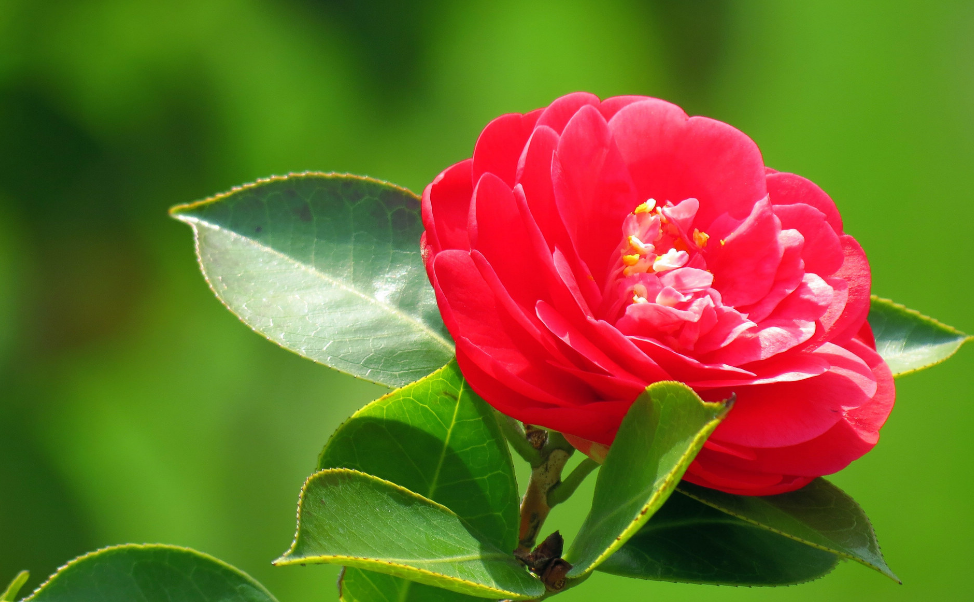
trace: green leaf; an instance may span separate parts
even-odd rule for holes
[[[193,226],[201,269],[215,294],[251,328],[291,351],[358,377],[389,386],[400,386],[421,378],[447,363],[453,355],[453,343],[443,325],[422,262],[419,243],[423,229],[418,198],[409,191],[384,182],[356,176],[308,173],[262,180],[201,202],[172,208],[171,215]]]
[[[517,485],[509,450],[490,407],[468,387],[454,360],[440,370],[423,379],[376,400],[354,414],[331,438],[319,458],[318,469],[347,468],[371,474],[399,485],[447,507],[501,550],[513,550],[517,544],[519,514]],[[349,568],[345,574],[345,592],[361,601],[390,599],[399,601],[432,599],[431,588],[400,579]],[[450,600],[471,599],[460,594],[449,592],[440,594]]]
[[[704,402],[685,384],[673,382],[659,382],[651,385],[636,400],[624,419],[598,475],[592,507],[566,557],[567,561],[574,565],[567,577],[577,578],[589,573],[620,547],[662,506],[705,441],[726,414],[730,404]]]
[[[630,540],[598,567],[599,571],[626,577],[662,581],[730,585],[765,586],[796,584],[818,578],[830,572],[838,562],[838,556],[790,539],[712,508],[683,495],[673,495],[653,517]]]
[[[944,361],[954,354],[964,343],[973,338],[955,329],[891,301],[873,296],[868,319],[876,341],[877,350],[890,368],[894,376],[902,376],[937,364]]]
[[[517,545],[519,514],[518,490],[510,453],[490,407],[468,387],[455,361],[421,380],[391,393],[369,404],[357,412],[336,431],[319,457],[318,469],[347,468],[370,474],[399,485],[447,507],[480,533],[493,545],[503,550],[512,551]]]
[[[21,588],[22,588],[29,578],[29,572],[25,571],[21,571],[13,580],[2,594],[0,594],[0,602],[14,602]]]
[[[339,584],[341,602],[470,602],[484,599],[470,596],[439,588],[429,586],[384,574],[352,568],[344,568]]]
[[[274,598],[264,587],[242,572],[212,557],[189,549],[162,545],[122,545],[93,552],[72,561],[60,569],[24,602],[131,602],[137,600],[141,602],[214,602],[275,602]]]
[[[784,494],[758,497],[733,495],[684,482],[679,485],[678,491],[694,499],[752,524],[811,546],[854,560],[874,569],[898,582],[898,577],[887,567],[870,521],[859,505],[839,488],[822,478],[818,478],[802,489]]]
[[[517,562],[510,551],[502,551],[486,540],[448,508],[385,480],[350,469],[329,469],[313,474],[303,488],[299,504],[297,533],[290,550],[274,564],[330,563],[371,570],[478,597],[529,599],[544,594],[544,586]]]

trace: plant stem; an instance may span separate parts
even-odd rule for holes
[[[599,467],[598,463],[590,458],[586,458],[583,462],[578,465],[564,480],[556,484],[548,491],[547,499],[547,503],[550,509],[567,500],[590,473]]]
[[[532,464],[532,472],[520,509],[519,545],[518,553],[529,553],[536,543],[538,534],[551,509],[548,500],[550,491],[561,483],[561,475],[566,463],[575,450],[560,433],[549,430],[541,440],[537,436],[537,429],[525,430],[524,441],[544,442],[540,449],[530,446],[538,455],[538,461]]]
[[[560,482],[561,474],[572,453],[563,449],[557,448],[552,450],[542,449],[543,462],[533,469],[520,509],[519,545],[518,552],[528,553],[534,548],[538,534],[551,509],[548,503],[549,491]]]
[[[526,434],[525,430],[520,422],[499,412],[495,412],[496,419],[501,430],[505,437],[510,443],[515,452],[531,465],[532,468],[539,466],[542,462],[540,450],[534,448],[528,440]]]

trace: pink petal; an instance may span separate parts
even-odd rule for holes
[[[535,301],[545,293],[539,280],[540,267],[533,261],[525,261],[535,255],[513,194],[509,187],[494,174],[486,173],[480,179],[475,190],[470,210],[468,229],[472,247],[481,252],[498,276],[511,296],[526,307],[533,307]]]
[[[513,321],[520,329],[530,340],[541,345],[548,354],[548,358],[560,362],[569,362],[561,352],[556,341],[546,330],[534,314],[527,311],[513,299],[507,289],[485,257],[479,251],[473,251],[470,255],[481,276],[493,295],[498,309],[506,319]],[[529,355],[544,358],[544,354],[535,352]]]
[[[626,95],[609,98],[603,101],[599,107],[600,112],[607,121],[611,119],[614,115],[627,106],[634,103],[651,99],[645,96]]]
[[[545,362],[551,355],[536,337],[527,332],[498,305],[493,292],[481,275],[469,253],[457,251],[447,251],[437,254],[433,262],[433,272],[444,299],[452,324],[447,324],[459,348],[461,339],[465,340],[465,350],[468,356],[480,358],[483,369],[488,357],[495,377],[504,380],[506,385],[516,388],[515,383],[529,383],[540,396],[536,399],[576,401],[592,400],[585,386],[545,369]]]
[[[424,190],[422,202],[423,221],[426,228],[432,235],[428,235],[427,242],[435,252],[445,249],[469,249],[469,241],[467,231],[467,225],[470,202],[473,191],[473,184],[471,178],[472,160],[468,159],[452,166],[440,174]]]
[[[629,341],[659,365],[668,374],[670,379],[684,382],[692,387],[696,381],[724,379],[747,380],[754,377],[754,373],[730,365],[706,364],[682,354],[652,339],[640,337],[629,337]]]
[[[715,245],[709,255],[715,277],[714,288],[720,292],[724,304],[736,307],[756,303],[768,294],[774,282],[784,252],[779,237],[780,225],[771,208],[769,201],[765,198],[754,205],[750,215],[726,240],[724,245]]]
[[[713,274],[704,270],[685,267],[665,272],[660,278],[660,282],[665,286],[669,286],[683,292],[695,292],[704,290],[708,288],[712,285],[714,278]]]
[[[878,386],[875,394],[866,404],[848,411],[838,423],[819,437],[797,445],[778,448],[756,449],[757,458],[749,464],[751,468],[771,473],[781,473],[802,476],[809,478],[837,472],[872,449],[878,441],[880,429],[892,409],[895,395],[893,378],[888,368],[878,355],[863,347],[855,347],[855,352],[862,355],[863,359],[870,364]]]
[[[688,118],[679,107],[657,99],[648,99],[632,103],[617,112],[610,120],[609,127],[631,173],[641,199],[654,198],[660,202],[697,198],[701,206],[696,222],[697,227],[704,231],[717,216],[727,212],[738,217],[746,216],[753,205],[767,194],[763,161],[759,150],[752,140],[738,130],[721,122],[701,117]]]
[[[800,203],[786,205],[774,205],[774,212],[781,222],[781,229],[797,229],[805,239],[802,255],[805,265],[805,271],[814,273],[824,277],[832,274],[840,268],[844,260],[842,248],[837,234],[827,222],[824,213],[810,206]]]
[[[773,205],[789,205],[799,203],[805,204],[817,209],[824,214],[826,220],[837,235],[841,235],[843,231],[843,224],[839,213],[832,199],[813,182],[795,174],[780,172],[774,172],[767,176],[767,189]]]
[[[843,342],[855,336],[868,315],[870,305],[871,273],[868,260],[860,245],[850,235],[843,235],[840,239],[845,257],[842,267],[831,277],[825,280],[836,292],[826,313],[821,317],[822,331],[809,345],[815,345],[822,341]]]
[[[720,490],[730,494],[755,496],[774,495],[796,490],[807,485],[814,477],[799,477],[759,472],[752,469],[744,469],[728,466],[723,460],[728,457],[709,448],[705,445],[683,477],[686,481],[706,487]]]
[[[671,375],[613,326],[605,321],[590,318],[585,332],[594,343],[615,361],[640,380],[649,383],[664,380],[672,380]]]
[[[611,138],[605,121],[596,108],[585,106],[578,111],[565,128],[556,151],[553,172],[556,200],[561,214],[580,259],[587,263],[597,284],[603,283],[610,264],[610,257],[616,249],[622,236],[621,227],[623,220],[639,204],[627,170]]]
[[[833,289],[825,280],[812,273],[806,273],[797,289],[781,302],[767,319],[761,322],[758,326],[763,326],[767,323],[778,321],[787,322],[813,322],[819,319],[829,309],[833,294]]]
[[[781,447],[795,445],[820,436],[841,420],[847,409],[865,405],[876,392],[876,379],[869,367],[856,355],[835,345],[827,344],[815,352],[817,356],[827,360],[831,366],[829,371],[819,376],[799,381],[736,387],[737,401],[734,408],[712,436],[716,441],[757,448]],[[721,391],[711,391],[711,395],[730,396]]]
[[[644,391],[649,384],[638,380],[633,380],[631,376],[627,377],[597,373],[572,367],[558,366],[563,370],[588,384],[602,399],[626,399],[633,400]]]
[[[473,157],[473,181],[478,181],[484,173],[493,173],[503,180],[511,188],[515,183],[515,175],[519,158],[538,117],[537,112],[525,115],[513,113],[497,117],[486,126],[477,141]]]
[[[552,307],[543,301],[539,301],[536,306],[537,317],[553,335],[564,343],[576,356],[584,361],[581,367],[638,382],[637,378],[630,374],[611,359],[576,328],[572,325]]]
[[[586,106],[599,107],[600,101],[598,97],[592,94],[584,92],[576,92],[561,97],[552,102],[543,112],[537,121],[537,126],[547,126],[559,134],[563,132],[567,124],[580,109]]]
[[[699,209],[699,201],[694,198],[688,198],[677,203],[673,206],[663,206],[662,212],[677,228],[685,240],[692,241],[692,225]]]
[[[692,387],[699,390],[766,384],[777,382],[794,382],[818,376],[826,372],[831,368],[828,360],[814,353],[795,353],[783,358],[779,357],[749,366],[754,371],[755,377],[748,379],[730,379],[706,381],[702,380],[693,382]]]
[[[782,258],[777,271],[774,282],[768,294],[754,305],[740,307],[739,310],[747,314],[748,318],[755,322],[760,322],[769,316],[783,299],[796,290],[802,281],[804,274],[804,266],[801,256],[805,241],[802,235],[795,229],[782,230],[778,237],[783,249]]]
[[[550,247],[560,244],[564,245],[568,240],[567,232],[555,201],[551,172],[553,155],[558,144],[559,136],[553,129],[541,126],[535,129],[530,138],[519,161],[516,180],[522,189],[529,208]]]
[[[716,308],[717,322],[710,330],[699,337],[694,346],[694,352],[699,356],[704,356],[729,345],[741,335],[750,329],[755,328],[755,324],[735,309],[726,306]]]
[[[551,300],[556,307],[567,316],[578,317],[589,315],[589,299],[599,303],[600,295],[597,287],[588,277],[579,282],[574,276],[574,271],[571,266],[573,260],[566,258],[559,248],[555,248],[553,253],[549,248],[529,209],[521,187],[517,185],[514,190],[514,197],[517,204],[523,226],[531,251],[519,258],[535,270],[541,281],[540,285],[547,293],[536,298]],[[582,267],[576,269],[583,274],[588,272]]]

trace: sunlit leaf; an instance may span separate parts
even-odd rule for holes
[[[162,545],[124,545],[100,550],[76,559],[64,566],[26,600],[33,602],[174,602],[275,602],[274,598],[264,587],[242,572],[210,556],[188,549]]]
[[[350,468],[388,480],[445,506],[477,530],[494,545],[503,550],[512,550],[517,546],[518,512],[518,492],[510,453],[490,408],[467,385],[455,361],[425,378],[374,401],[357,412],[337,430],[319,457],[318,469]]]
[[[679,492],[710,506],[755,525],[804,543],[862,563],[897,581],[898,577],[892,572],[885,562],[870,521],[860,506],[839,488],[819,477],[800,490],[772,496],[738,496],[684,482],[679,485]]]
[[[971,337],[955,329],[891,301],[873,296],[868,319],[876,341],[877,350],[890,368],[894,376],[905,375],[937,364],[949,358]]]
[[[705,441],[726,414],[728,407],[725,403],[705,403],[685,384],[672,382],[653,383],[636,400],[624,419],[599,473],[591,509],[565,559],[575,566],[567,576],[573,578],[581,577],[595,568],[626,542],[662,506]]]
[[[653,517],[624,545],[599,566],[597,570],[625,577],[664,581],[729,585],[766,586],[795,584],[821,577],[833,569],[839,559],[836,555],[788,538],[710,507],[684,495],[673,495]]]
[[[318,469],[351,468],[390,481],[447,507],[501,550],[513,550],[517,544],[518,514],[518,492],[509,450],[490,409],[467,385],[454,360],[447,366],[425,378],[374,401],[354,414],[331,438],[319,458]],[[351,568],[345,571],[343,590],[345,598],[362,602],[387,598],[400,602],[430,600],[434,594],[430,588],[401,579]],[[463,600],[465,595],[445,592],[435,594],[446,600]]]
[[[510,551],[498,549],[447,508],[390,482],[350,469],[322,470],[309,478],[302,491],[299,507],[298,529],[291,549],[274,564],[329,563],[370,570],[478,597],[519,599],[531,599],[544,594],[544,586],[517,562]]]
[[[423,229],[418,198],[409,191],[384,182],[356,176],[306,173],[263,180],[198,203],[174,207],[171,215],[191,225],[196,233],[197,252],[204,275],[218,297],[250,327],[289,350],[357,377],[391,386],[400,386],[419,379],[447,363],[453,355],[453,344],[443,325],[421,259],[419,241]]]

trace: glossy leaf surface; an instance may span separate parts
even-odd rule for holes
[[[350,469],[332,469],[317,472],[305,483],[299,503],[298,529],[292,548],[274,564],[329,563],[370,570],[479,597],[530,599],[544,594],[544,586],[516,561],[511,552],[498,549],[447,508],[390,482]]]
[[[257,582],[242,572],[212,557],[189,549],[160,545],[123,545],[93,552],[72,561],[62,568],[26,600],[33,602],[174,602],[275,602],[273,596]]]
[[[423,229],[418,198],[407,190],[380,181],[354,176],[309,173],[262,180],[205,201],[173,208],[171,215],[191,225],[195,231],[198,257],[205,277],[218,297],[250,327],[280,345],[313,360],[364,379],[391,386],[400,386],[416,380],[446,364],[453,355],[453,344],[442,323],[420,254],[419,240]]]
[[[577,578],[591,571],[625,543],[664,503],[703,444],[729,409],[725,403],[705,403],[685,384],[672,382],[653,383],[637,398],[624,419],[599,473],[591,509],[566,557],[573,566],[568,578]]]
[[[509,450],[490,408],[466,384],[454,360],[440,370],[419,381],[374,401],[357,412],[336,431],[320,455],[318,469],[350,468],[385,479],[448,507],[500,550],[513,550],[517,542],[518,514],[518,492]],[[343,578],[344,599],[364,602],[389,599],[399,602],[430,600],[470,600],[467,596],[425,586],[402,579],[348,567]]]
[[[859,505],[839,488],[819,477],[802,489],[784,494],[758,497],[733,495],[684,482],[679,485],[680,492],[696,500],[762,528],[770,530],[811,546],[826,550],[868,566],[899,582],[899,578],[886,565],[870,521]]]
[[[891,301],[873,296],[868,319],[876,341],[877,350],[890,368],[894,376],[905,375],[937,364],[949,358],[971,337],[955,329]]]
[[[320,455],[318,469],[350,468],[390,481],[447,507],[480,533],[491,543],[502,550],[512,550],[517,546],[518,512],[518,491],[510,454],[491,409],[467,385],[455,361],[421,380],[391,393],[369,404],[357,412],[336,431]]]
[[[724,513],[683,495],[673,495],[653,517],[623,546],[598,567],[599,571],[626,577],[675,582],[756,586],[769,586],[795,584],[815,579],[831,571],[839,560],[836,555],[798,542]]]
[[[339,583],[341,602],[473,602],[484,599],[418,583],[380,573],[352,568],[345,568]]]

